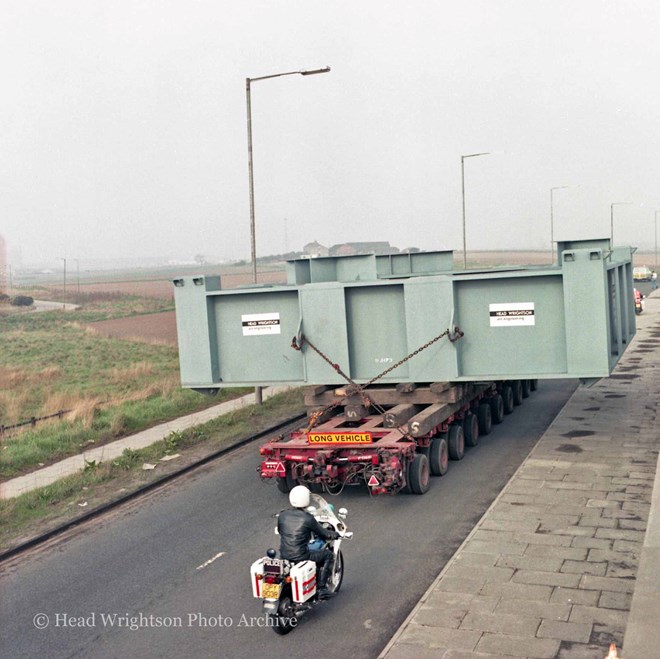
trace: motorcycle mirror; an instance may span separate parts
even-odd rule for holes
[[[315,506],[308,506],[306,509],[308,512],[312,514],[312,515],[316,513],[317,510]]]
[[[338,513],[339,517],[344,518],[346,517],[348,512],[346,508],[343,507],[339,509]]]

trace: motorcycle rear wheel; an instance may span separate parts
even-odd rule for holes
[[[289,596],[284,596],[279,600],[278,614],[268,614],[268,623],[275,633],[279,635],[285,635],[291,632],[295,627],[297,622],[293,610],[292,601]],[[295,620],[296,622],[292,623],[291,620]]]

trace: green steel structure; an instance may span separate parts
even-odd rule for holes
[[[202,390],[236,386],[342,384],[347,382],[337,368],[356,383],[365,384],[385,372],[378,384],[493,381],[523,379],[578,378],[587,383],[609,375],[635,333],[631,247],[611,247],[608,239],[558,242],[558,261],[555,265],[454,271],[451,251],[376,256],[365,255],[294,260],[287,264],[287,284],[223,290],[219,276],[184,277],[174,280],[182,386]]]

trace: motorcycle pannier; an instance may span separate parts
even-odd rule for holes
[[[310,599],[316,592],[316,562],[307,560],[297,564],[290,571],[293,600],[298,603],[304,602]]]
[[[253,596],[257,598],[262,598],[261,589],[262,579],[264,571],[263,563],[265,559],[261,558],[254,562],[251,567],[251,580],[252,586]]]

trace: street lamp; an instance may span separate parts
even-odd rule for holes
[[[58,257],[57,260],[62,260],[63,262],[63,310],[65,310],[66,306],[66,258],[60,257]]]
[[[660,210],[655,210],[655,225],[654,229],[655,245],[655,260],[654,269],[657,273],[658,265],[658,234],[657,230],[658,226],[658,213],[660,213]]]
[[[252,133],[251,102],[251,83],[257,81],[273,78],[291,75],[300,75],[305,76],[329,72],[331,70],[329,66],[324,68],[311,70],[303,70],[280,73],[246,79],[247,124],[248,144],[249,191],[250,209],[251,251],[252,273],[253,283],[257,284],[256,247],[255,224],[254,193],[253,160]]]
[[[614,247],[613,238],[614,220],[614,216],[613,209],[615,205],[628,205],[632,203],[633,202],[615,202],[611,203],[611,226],[610,239],[611,243],[610,247],[612,248]]]
[[[461,173],[462,195],[462,221],[463,243],[464,269],[467,269],[466,246],[466,227],[465,192],[465,187],[464,164],[465,159],[481,156],[490,155],[492,152],[481,152],[483,153],[478,153],[463,155],[461,157]]]
[[[565,189],[571,186],[557,186],[550,189],[550,230],[551,252],[551,263],[554,263],[554,227],[553,204],[553,194],[554,190]]]

